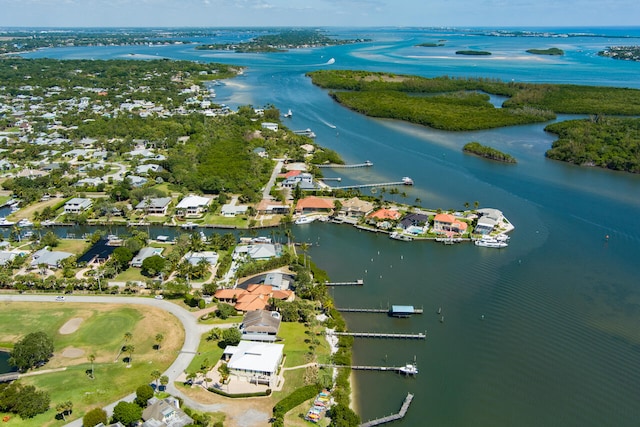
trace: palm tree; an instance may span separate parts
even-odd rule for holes
[[[158,350],[160,349],[160,345],[163,340],[164,340],[164,335],[161,333],[157,333],[155,337],[155,340],[157,344],[156,349]]]
[[[417,205],[421,205],[422,200],[420,199],[422,198],[416,197],[415,200],[415,204]]]
[[[307,253],[308,250],[310,245],[308,243],[304,242],[300,244],[300,247],[303,252],[303,255],[304,267],[306,267]]]
[[[470,205],[470,204],[469,202],[465,202],[464,205],[465,209],[469,209]]]
[[[160,378],[160,383],[163,388],[164,389],[165,389],[169,382],[169,377],[165,375],[162,375]]]
[[[128,360],[128,366],[131,366],[132,362],[132,354],[133,354],[135,350],[135,346],[131,344],[125,346],[125,353],[126,351],[129,355]]]
[[[162,375],[162,373],[158,370],[153,370],[150,375],[151,375],[152,380],[154,381],[156,385],[156,389],[158,389],[158,382]]]
[[[91,364],[91,379],[94,379],[94,362],[96,358],[96,357],[94,353],[90,353],[87,357]]]

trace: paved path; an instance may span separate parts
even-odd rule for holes
[[[276,166],[274,168],[271,176],[268,182],[265,186],[263,192],[263,199],[269,199],[271,198],[270,193],[271,189],[275,183],[277,177],[281,170],[284,165],[284,161],[282,160],[277,160]]]
[[[176,379],[189,365],[197,351],[202,334],[207,332],[215,327],[223,327],[227,325],[207,325],[199,324],[197,317],[187,310],[167,301],[149,298],[131,297],[97,296],[65,296],[67,302],[133,304],[158,307],[176,316],[183,326],[185,331],[185,339],[182,349],[171,366],[162,374],[167,376],[170,381],[167,387],[167,391],[174,396],[180,396],[184,401],[186,405],[197,410],[209,412],[221,411],[227,404],[202,404],[183,395],[173,384]],[[0,295],[0,301],[35,302],[55,302],[55,295]],[[135,392],[103,408],[110,416],[116,404],[120,401],[132,402],[135,398]],[[77,427],[82,427],[82,418],[66,424],[66,426]]]

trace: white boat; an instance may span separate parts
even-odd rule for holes
[[[413,363],[411,364],[407,364],[404,366],[399,368],[398,371],[401,373],[408,375],[413,375],[418,374],[417,364]]]
[[[397,232],[393,232],[388,236],[392,239],[404,241],[412,241],[413,239],[413,237],[408,235]]]
[[[510,240],[510,238],[508,235],[504,234],[499,234],[495,236],[495,239],[502,242],[506,242]]]
[[[41,225],[46,226],[50,226],[55,225],[55,221],[51,220],[44,220],[46,221],[42,221]]]
[[[33,222],[32,222],[27,219],[21,219],[17,224],[18,227],[29,227],[33,226]]]
[[[508,246],[508,243],[504,242],[505,241],[500,241],[493,237],[489,236],[483,236],[482,238],[475,241],[474,243],[476,246],[494,248],[503,248]]]
[[[302,224],[307,224],[313,222],[317,218],[313,217],[303,216],[298,218],[294,221],[294,223],[299,225]]]
[[[409,177],[403,177],[402,179],[402,183],[405,185],[413,185],[414,183],[414,181]]]
[[[193,229],[198,225],[192,222],[187,222],[181,225],[182,230],[183,229]]]
[[[292,111],[290,108],[284,115],[285,118],[291,118],[292,116]]]
[[[0,217],[0,226],[12,226],[16,223],[15,222],[9,221],[4,217]]]

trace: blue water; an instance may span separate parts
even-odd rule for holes
[[[390,319],[385,316],[353,314],[345,316],[351,330],[414,332],[427,331],[427,341],[355,341],[354,362],[361,364],[403,364],[416,357],[421,372],[414,380],[383,373],[355,373],[355,405],[364,420],[396,412],[408,390],[417,396],[402,426],[636,426],[640,417],[640,289],[637,285],[637,264],[640,259],[640,176],[573,166],[545,159],[544,154],[555,138],[543,132],[544,124],[484,131],[450,133],[388,120],[370,119],[351,112],[334,103],[326,92],[313,86],[304,73],[323,68],[348,68],[434,76],[477,76],[519,81],[610,85],[640,88],[640,64],[597,57],[596,52],[610,45],[638,44],[640,33],[640,29],[544,29],[558,33],[583,32],[607,37],[490,37],[473,30],[380,29],[330,29],[335,35],[373,38],[372,43],[302,50],[278,54],[241,54],[194,51],[193,46],[68,48],[39,51],[28,55],[76,58],[160,57],[239,64],[247,67],[243,75],[216,89],[218,102],[232,106],[272,104],[295,114],[286,123],[293,129],[313,128],[318,143],[338,151],[349,162],[373,161],[375,167],[327,173],[343,177],[343,183],[392,181],[410,175],[417,184],[395,200],[413,203],[417,197],[425,207],[462,209],[465,202],[500,208],[516,226],[508,249],[494,250],[466,245],[444,246],[435,243],[399,242],[344,226],[314,223],[293,228],[297,240],[312,242],[311,257],[336,280],[365,279],[365,287],[332,290],[337,306],[376,307],[390,303],[423,306],[426,314],[408,319]],[[502,165],[462,154],[461,147],[474,139],[517,157],[518,165]],[[525,49],[559,47],[567,53],[560,58],[525,54]],[[452,53],[461,49],[491,50],[491,57],[460,57]],[[417,48],[415,44],[445,40],[444,48]],[[442,307],[446,321],[440,324],[437,308]]]

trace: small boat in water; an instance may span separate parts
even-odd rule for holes
[[[393,232],[388,236],[392,239],[404,241],[412,241],[413,239],[413,237],[399,232]]]
[[[292,116],[292,111],[290,108],[284,115],[285,118],[291,118]]]
[[[6,226],[4,227],[12,226],[16,223],[15,222],[9,221],[4,217],[0,217],[0,226]]]
[[[182,230],[183,229],[193,229],[198,225],[192,222],[187,222],[181,225]]]
[[[313,217],[303,216],[298,218],[294,221],[294,223],[299,225],[302,224],[307,224],[313,222],[317,218]]]
[[[403,177],[402,179],[402,183],[405,185],[414,185],[414,181],[409,177]]]
[[[474,243],[476,246],[492,248],[503,248],[508,246],[508,242],[507,244],[506,241],[502,241],[490,236],[483,236],[482,238],[475,241]]]
[[[418,369],[416,363],[409,363],[411,364],[407,364],[404,366],[399,368],[398,371],[401,373],[408,375],[413,375],[418,374]]]
[[[17,224],[18,227],[29,227],[33,226],[33,222],[32,222],[25,218],[26,219],[21,219]]]

